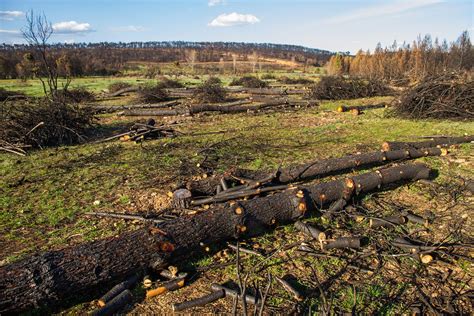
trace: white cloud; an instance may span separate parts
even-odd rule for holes
[[[141,32],[146,31],[146,28],[142,26],[129,25],[127,26],[114,27],[110,29],[113,31],[118,32]]]
[[[391,15],[408,11],[444,2],[444,0],[399,0],[392,3],[380,4],[363,8],[344,14],[332,17],[324,20],[324,22],[334,24],[338,23],[342,23],[367,18],[384,16]]]
[[[55,33],[60,34],[81,33],[93,32],[89,23],[79,23],[75,21],[63,21],[65,22],[54,23],[52,27]]]
[[[217,17],[208,24],[208,26],[215,27],[226,27],[240,25],[251,24],[255,24],[260,22],[260,21],[255,15],[249,14],[241,14],[234,12],[233,13],[227,14],[222,14]]]
[[[16,18],[17,18],[21,17],[25,15],[24,12],[20,11],[0,11],[0,19],[3,20],[8,20],[10,21]]]
[[[224,0],[208,0],[208,6],[215,6],[220,4],[224,4]]]
[[[67,44],[71,44],[75,43],[75,40],[73,39],[68,39],[63,41],[65,42],[63,43]]]
[[[10,30],[0,29],[0,34],[19,34],[22,33],[18,30]]]

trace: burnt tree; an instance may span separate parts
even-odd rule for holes
[[[276,226],[292,222],[304,216],[306,212],[315,210],[321,206],[340,199],[349,199],[357,195],[379,189],[383,185],[428,178],[431,170],[422,164],[406,164],[383,169],[343,179],[318,184],[292,188],[280,193],[256,199],[215,205],[207,211],[179,218],[112,237],[55,251],[50,251],[31,256],[0,268],[0,313],[16,313],[44,306],[52,307],[64,304],[64,300],[80,295],[111,281],[117,282],[145,267],[161,268],[167,264],[180,262],[203,252],[203,245],[212,245],[225,240],[244,238],[260,234]]]

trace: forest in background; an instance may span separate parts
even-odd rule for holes
[[[263,58],[280,59],[310,65],[323,66],[334,53],[329,51],[292,45],[262,43],[208,42],[143,42],[121,43],[98,43],[58,44],[48,45],[50,60],[56,60],[58,71],[74,77],[98,75],[102,76],[122,74],[124,71],[138,67],[138,65],[130,65],[129,62],[152,63],[177,63],[185,62],[193,65],[198,62],[247,62],[256,63]],[[32,54],[32,47],[28,45],[12,45],[2,44],[0,48],[0,78],[7,79],[21,78],[26,79],[33,77],[35,70],[37,57]]]
[[[464,31],[456,41],[449,43],[444,39],[441,43],[437,38],[433,41],[431,35],[419,36],[412,44],[404,43],[400,47],[396,41],[390,47],[382,48],[380,42],[372,53],[369,51],[365,52],[361,50],[354,56],[338,54],[332,56],[327,65],[328,73],[332,75],[348,75],[373,79],[381,79],[391,81],[401,80],[405,84],[407,80],[415,81],[427,76],[438,75],[445,72],[462,71],[469,71],[473,69],[474,65],[474,50],[468,32]]]

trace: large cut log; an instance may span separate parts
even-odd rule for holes
[[[232,113],[236,113],[252,111],[257,111],[271,107],[283,105],[287,104],[287,99],[278,99],[270,102],[254,105],[235,105],[227,106],[229,105],[212,104],[208,104],[192,105],[190,108],[190,114],[194,114],[211,111],[211,112]]]
[[[172,107],[181,103],[177,100],[168,101],[164,102],[149,104],[143,104],[121,105],[88,105],[84,107],[94,110],[98,112],[110,113],[115,112],[134,109],[159,109]]]
[[[286,90],[279,89],[265,88],[244,88],[242,91],[242,92],[250,94],[265,95],[287,95]]]
[[[188,109],[129,109],[131,110],[126,110],[120,113],[120,115],[127,116],[172,116],[185,115],[189,115],[189,113]]]
[[[203,245],[213,245],[226,240],[255,236],[279,225],[295,221],[304,216],[307,211],[312,211],[335,200],[351,198],[356,195],[376,190],[382,186],[389,184],[428,178],[431,170],[422,164],[409,164],[396,166],[343,179],[318,184],[292,188],[280,193],[256,199],[214,205],[208,211],[182,217],[158,224],[154,227],[147,227],[124,233],[118,236],[31,256],[0,268],[0,314],[26,311],[42,306],[52,307],[60,305],[61,301],[81,295],[113,281],[118,282],[145,267],[159,268],[166,264],[180,263],[194,255],[203,254]]]
[[[430,140],[419,142],[391,142],[387,141],[382,144],[382,150],[387,151],[391,150],[408,149],[413,148],[415,149],[431,147],[447,147],[456,144],[474,142],[474,134],[469,136],[453,137],[440,137],[434,138]]]
[[[355,110],[359,111],[360,112],[371,109],[387,108],[385,103],[380,103],[382,104],[365,105],[355,106],[340,106],[337,108],[337,112],[349,112]]]
[[[125,93],[131,92],[135,92],[139,91],[140,87],[136,86],[134,87],[127,87],[110,94],[109,93],[109,97],[114,97],[119,96]]]
[[[317,160],[304,164],[292,166],[282,169],[277,172],[268,172],[245,170],[233,170],[223,175],[212,177],[197,181],[193,181],[186,184],[187,188],[196,195],[201,195],[208,196],[214,194],[217,186],[222,178],[230,181],[234,178],[243,178],[255,180],[259,180],[267,177],[272,174],[277,174],[273,181],[275,183],[284,184],[323,177],[347,171],[353,169],[364,168],[384,164],[393,161],[398,161],[412,159],[429,156],[437,156],[445,154],[447,151],[434,147],[436,148],[415,149],[388,151],[378,151],[367,153],[346,156],[338,158],[333,158],[321,160]]]

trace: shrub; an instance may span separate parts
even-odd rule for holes
[[[221,80],[215,77],[210,77],[209,79],[196,88],[193,97],[195,101],[200,102],[206,102],[213,103],[222,102],[226,100],[227,92],[222,86]]]
[[[246,88],[264,88],[268,86],[268,84],[264,81],[257,78],[253,76],[245,76],[238,79],[234,79],[230,84],[230,86],[242,86]]]

